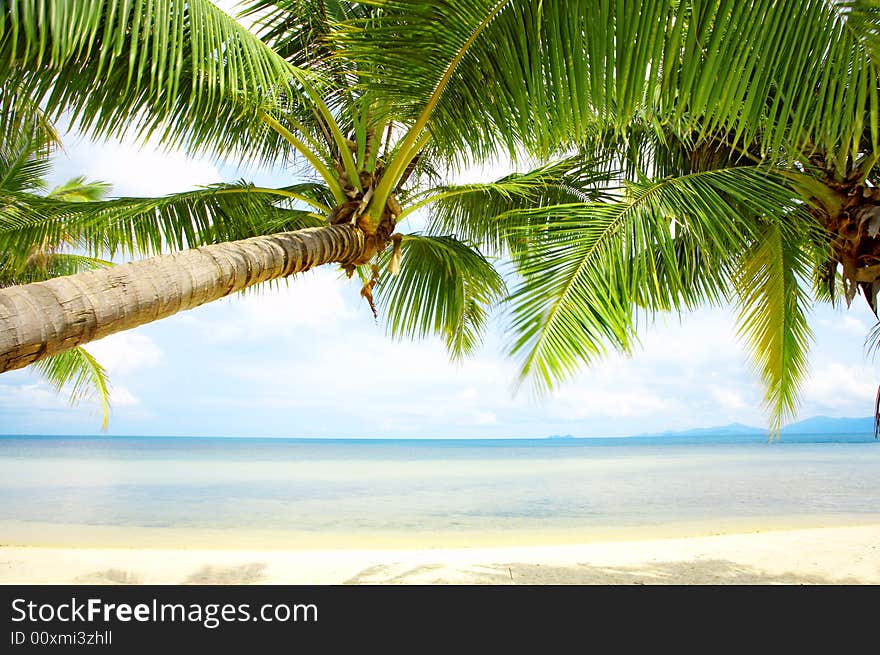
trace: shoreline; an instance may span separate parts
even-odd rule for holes
[[[880,523],[844,526],[754,529],[745,531],[683,536],[646,535],[639,538],[588,541],[580,543],[554,543],[548,534],[544,543],[460,547],[330,548],[264,548],[138,547],[0,546],[0,584],[493,584],[880,584]]]
[[[258,551],[270,552],[428,550],[483,549],[521,547],[541,548],[545,547],[715,537],[732,535],[880,526],[880,515],[872,514],[860,516],[840,516],[829,519],[818,517],[755,517],[709,521],[687,520],[629,526],[551,527],[526,527],[476,529],[471,527],[399,530],[315,530],[161,527],[48,524],[24,524],[10,528],[10,522],[0,522],[0,548],[29,548],[91,550]]]
[[[364,530],[313,530],[225,528],[65,524],[34,521],[0,521],[0,547],[26,547],[92,549],[226,550],[297,551],[356,550],[420,550],[525,546],[536,547],[678,538],[718,536],[731,534],[876,525],[880,526],[880,513],[862,514],[836,514],[777,515],[670,520],[650,524],[618,525],[563,525],[538,526],[533,523],[512,526],[483,528],[463,527]]]

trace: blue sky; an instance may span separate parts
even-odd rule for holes
[[[328,266],[291,280],[289,284],[223,300],[92,344],[89,348],[109,370],[113,385],[113,410],[107,434],[342,437],[541,437],[553,434],[584,436],[618,435],[739,422],[765,426],[760,389],[734,332],[733,312],[729,309],[702,310],[682,317],[666,316],[644,330],[643,347],[631,357],[610,356],[539,401],[525,389],[515,394],[516,364],[505,356],[502,326],[495,324],[479,354],[463,364],[450,364],[440,340],[393,342],[359,296],[359,287]],[[113,183],[114,195],[158,195],[243,176],[262,184],[286,184],[294,178],[282,171],[247,170],[126,143],[96,144],[69,134],[51,177],[57,183],[77,173]],[[870,414],[880,369],[864,352],[864,338],[874,318],[860,299],[849,311],[818,305],[811,317],[816,337],[800,415],[862,416]],[[27,370],[0,375],[0,434],[99,434],[100,418],[96,404],[86,402],[74,408]]]
[[[358,286],[327,266],[291,280],[289,284],[223,300],[88,345],[110,373],[113,386],[113,409],[107,434],[332,437],[541,437],[556,433],[583,436],[621,435],[739,422],[763,426],[761,390],[735,334],[731,309],[702,310],[682,317],[667,316],[644,328],[643,347],[631,357],[610,356],[539,401],[525,389],[515,394],[516,365],[505,355],[502,325],[493,325],[479,354],[463,364],[451,364],[439,340],[393,343],[360,297]],[[97,144],[68,133],[51,178],[56,184],[79,174],[112,183],[114,196],[159,195],[242,177],[262,185],[285,185],[297,179],[289,172],[257,170],[137,146],[130,142]],[[800,417],[870,415],[880,375],[880,366],[865,354],[864,339],[875,318],[859,298],[850,311],[817,306],[810,321],[816,337],[810,358],[811,374],[804,387]],[[100,434],[100,413],[94,402],[73,407],[28,370],[0,374],[0,434]],[[500,167],[458,175],[458,181],[488,180],[509,171]],[[229,12],[237,3],[223,0],[217,3]]]

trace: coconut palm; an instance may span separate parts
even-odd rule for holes
[[[59,143],[54,127],[36,107],[9,92],[2,95],[4,113],[3,138],[0,142],[0,193],[6,212],[15,207],[14,197],[24,194],[38,198],[44,203],[94,202],[104,197],[110,186],[99,182],[88,182],[82,175],[50,190],[45,179],[50,163],[50,156]],[[0,288],[16,284],[24,284],[110,265],[110,262],[68,251],[62,239],[48,241],[44,239],[15,250],[6,250],[0,254]],[[75,347],[40,360],[32,366],[36,372],[59,391],[67,387],[71,403],[97,395],[103,410],[103,428],[108,425],[110,402],[109,383],[105,370],[84,347]]]
[[[173,314],[265,281],[333,262],[363,277],[362,295],[373,305],[374,291],[393,335],[442,333],[456,355],[473,350],[489,309],[503,298],[508,309],[511,350],[538,391],[547,389],[609,349],[630,350],[642,317],[735,299],[740,308],[740,328],[767,388],[767,403],[774,429],[794,411],[810,336],[806,313],[813,299],[832,300],[839,285],[847,304],[860,292],[876,310],[880,257],[877,176],[879,15],[874,2],[837,3],[832,0],[663,1],[539,0],[394,0],[366,3],[300,0],[260,0],[249,5],[252,33],[205,1],[76,2],[8,1],[0,38],[0,81],[38,100],[51,117],[67,111],[75,126],[98,138],[133,133],[199,154],[308,165],[313,178],[281,189],[259,188],[240,182],[158,199],[122,199],[50,209],[26,198],[7,228],[0,226],[4,248],[15,252],[38,236],[65,234],[90,253],[179,253],[0,291],[0,371],[17,368],[99,337]],[[439,184],[441,172],[497,157],[501,153],[532,168],[493,183]],[[488,256],[512,262],[515,287],[509,295]],[[430,214],[423,234],[397,233],[420,209]]]

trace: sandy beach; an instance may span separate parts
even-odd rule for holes
[[[858,526],[756,531],[713,535],[625,540],[575,544],[458,548],[260,550],[256,549],[44,547],[0,546],[0,584],[80,583],[85,584],[551,584],[880,584],[880,524]]]

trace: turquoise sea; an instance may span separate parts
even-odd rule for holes
[[[769,443],[764,435],[728,437],[501,440],[349,440],[135,437],[0,437],[0,543],[88,542],[125,534],[177,543],[201,535],[219,545],[269,540],[275,543],[306,543],[309,536],[336,535],[345,545],[356,545],[388,535],[451,535],[458,544],[484,535],[593,534],[697,525],[708,531],[736,526],[816,526],[834,524],[880,523],[880,444],[869,435],[800,436]]]

